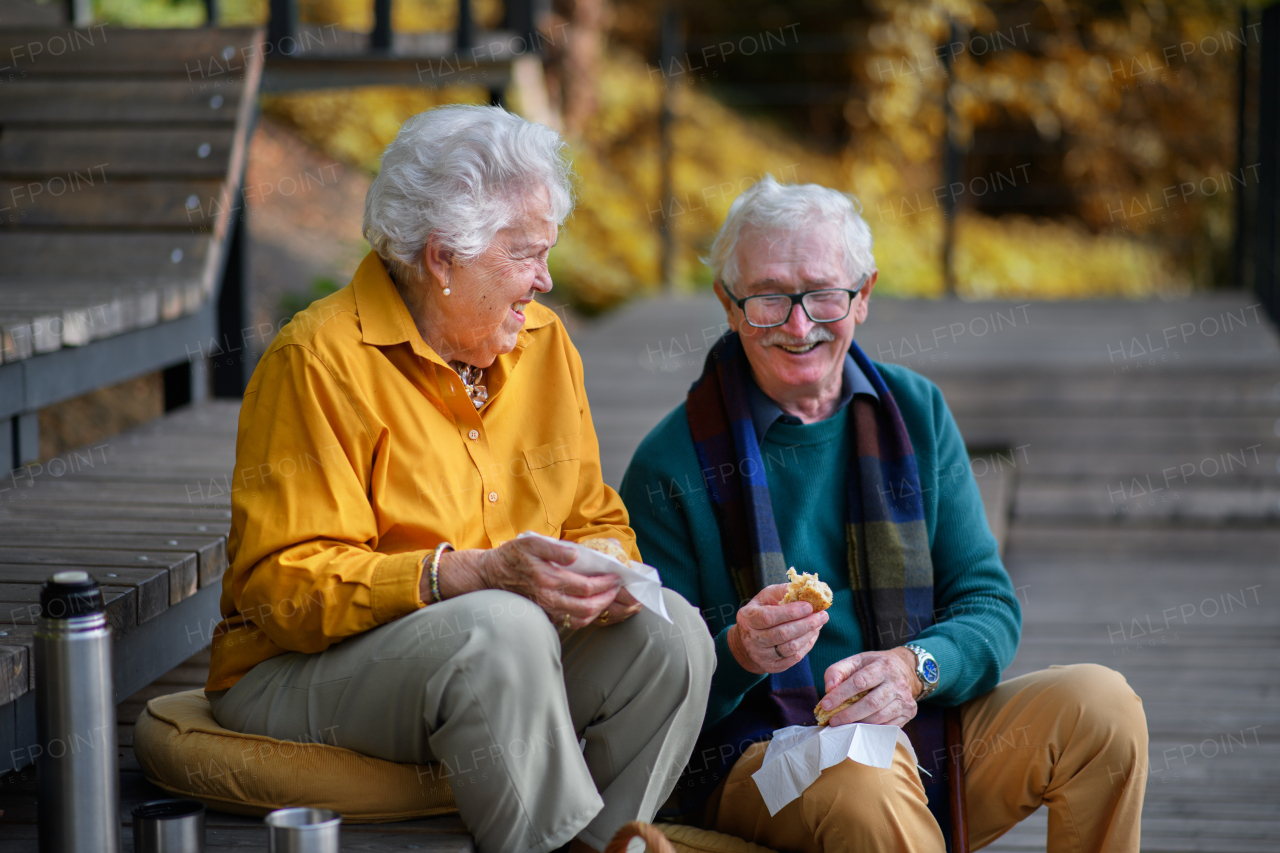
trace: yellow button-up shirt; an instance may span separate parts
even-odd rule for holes
[[[457,375],[423,340],[378,256],[368,255],[347,288],[313,304],[282,329],[260,361],[247,388],[239,419],[228,556],[231,566],[222,583],[221,622],[214,634],[207,690],[227,689],[258,663],[287,651],[313,653],[423,607],[419,592],[423,558],[443,540],[460,549],[496,547],[527,529],[571,541],[591,536],[615,536],[639,560],[626,509],[615,491],[602,481],[598,445],[585,392],[581,359],[553,311],[531,302],[515,347],[483,372],[490,400],[477,411]]]

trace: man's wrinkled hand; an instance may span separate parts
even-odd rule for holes
[[[780,603],[787,591],[788,584],[775,584],[765,588],[738,611],[735,625],[730,628],[728,638],[730,649],[740,666],[752,673],[759,674],[782,672],[799,662],[810,651],[817,640],[821,627],[828,622],[827,612],[814,613],[811,605],[806,602]]]
[[[863,698],[830,719],[830,725],[836,726],[858,722],[902,726],[914,718],[918,710],[915,698],[923,687],[915,673],[916,657],[909,649],[900,647],[887,651],[868,652],[852,656],[832,664],[825,672],[826,695],[819,705],[828,711],[861,692],[869,691]]]

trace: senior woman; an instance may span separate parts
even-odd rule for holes
[[[713,645],[698,613],[676,593],[664,591],[673,627],[637,605],[612,576],[590,577],[573,572],[573,547],[519,534],[527,529],[559,540],[610,537],[639,559],[625,506],[603,480],[580,358],[554,313],[533,300],[552,289],[546,258],[572,205],[569,165],[559,135],[494,107],[449,106],[410,118],[388,149],[366,199],[364,233],[372,247],[349,286],[302,311],[268,348],[248,385],[240,418],[229,558],[207,689],[216,720],[232,730],[284,739],[317,739],[390,761],[440,764],[480,852],[602,848],[623,822],[650,819],[669,793],[700,729],[715,661]]]

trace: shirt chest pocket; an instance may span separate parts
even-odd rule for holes
[[[581,461],[581,435],[572,435],[523,451],[524,458],[544,508],[547,521],[554,530],[560,530],[572,509],[577,490]]]

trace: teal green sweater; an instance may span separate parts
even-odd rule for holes
[[[937,386],[904,367],[876,363],[902,414],[916,454],[934,570],[936,624],[924,630],[915,641],[938,659],[941,682],[929,701],[953,706],[992,689],[1016,653],[1021,625],[1021,610],[987,522],[962,438]],[[713,725],[734,710],[750,692],[763,696],[767,679],[743,670],[728,648],[727,633],[741,604],[724,561],[718,525],[704,487],[682,402],[642,441],[629,466],[620,489],[645,561],[660,570],[664,583],[700,609],[716,642],[718,660],[704,726]],[[834,604],[808,661],[821,695],[825,669],[836,661],[864,651],[846,566],[844,474],[851,445],[849,407],[825,421],[804,425],[772,424],[760,445],[782,548],[787,562],[799,571],[817,571],[834,592]]]

